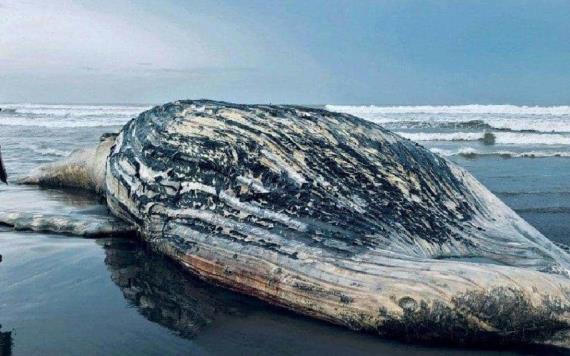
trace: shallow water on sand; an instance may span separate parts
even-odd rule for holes
[[[554,349],[480,350],[436,347],[410,344],[357,333],[322,322],[311,320],[248,298],[207,285],[184,273],[174,264],[150,252],[137,241],[115,238],[93,240],[39,233],[16,232],[0,227],[0,355],[11,353],[16,355],[97,354],[268,354],[417,354],[424,355],[457,354],[472,355],[487,354],[554,353]],[[452,156],[451,158],[469,170],[502,199],[552,240],[569,243],[567,232],[570,224],[570,160],[556,157],[536,159],[526,158],[476,157]],[[11,179],[24,174],[37,164],[54,160],[76,148],[94,145],[102,133],[119,130],[119,126],[82,127],[54,127],[0,125],[0,143]],[[0,187],[0,209],[8,210],[91,215],[106,214],[106,210],[94,196],[84,193],[10,185]]]

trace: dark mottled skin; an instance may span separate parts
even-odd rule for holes
[[[431,305],[423,301],[404,301],[400,300],[400,304],[406,303],[403,317],[393,318],[383,310],[378,311],[387,318],[379,332],[393,337],[434,342],[450,342],[461,345],[473,345],[481,347],[486,343],[494,345],[515,345],[523,343],[529,339],[538,342],[550,340],[559,332],[567,331],[567,325],[558,319],[559,314],[570,312],[570,308],[558,299],[544,299],[541,308],[534,307],[519,290],[499,287],[489,291],[472,291],[457,296],[452,300],[453,306],[444,305],[439,303]],[[482,332],[480,326],[474,323],[473,316],[479,321],[486,323],[490,331]],[[471,320],[465,316],[470,316]]]
[[[397,137],[393,134],[377,125],[352,116],[311,108],[288,106],[241,105],[205,101],[181,101],[154,108],[127,124],[123,131],[125,144],[118,153],[111,155],[111,163],[119,158],[127,158],[135,167],[139,164],[130,158],[136,156],[156,172],[167,172],[169,185],[187,181],[198,181],[222,191],[231,189],[241,202],[259,202],[263,208],[284,213],[308,224],[308,231],[300,233],[274,221],[268,230],[327,249],[336,249],[340,252],[358,251],[358,247],[383,246],[393,233],[410,239],[423,239],[433,245],[462,237],[456,231],[462,229],[476,207],[465,203],[457,193],[464,191],[462,184],[452,173],[446,161],[414,143]],[[262,148],[255,140],[241,135],[234,128],[260,136],[264,127],[272,131],[267,140],[280,146],[285,156],[293,156],[295,149],[304,151],[307,171],[318,173],[337,187],[337,191],[326,190],[311,174],[303,174],[307,182],[299,185],[285,173],[272,171],[261,163]],[[191,105],[211,107],[212,114],[202,113],[220,121],[225,127],[217,132],[215,137],[191,137],[173,134],[166,142],[159,135],[175,123],[189,118],[176,118],[176,115]],[[161,202],[170,207],[180,208],[216,204],[215,211],[221,215],[233,210],[211,196],[198,192],[174,194],[162,185],[162,176],[144,188],[160,193],[159,197],[138,196],[137,201],[140,205]],[[270,192],[261,193],[250,190],[242,193],[236,177],[249,174],[257,177]],[[303,129],[303,125],[322,126],[337,142],[333,144],[317,134],[298,133],[291,129],[292,125]],[[249,113],[251,124],[224,119],[221,114],[226,107]],[[345,204],[338,204],[335,196],[350,197],[356,195],[367,204],[364,212],[359,212]],[[232,233],[221,234],[215,227],[202,222],[188,221],[194,230],[232,239]],[[389,179],[395,175],[407,183],[413,179],[419,183],[408,192],[420,198],[414,201]],[[263,222],[249,216],[235,220],[266,228]],[[456,203],[456,209],[449,209],[440,203],[445,199]],[[186,146],[191,146],[199,154],[189,154]],[[232,157],[232,148],[237,154],[237,163]],[[326,243],[337,239],[341,244]],[[340,128],[337,119],[344,122]],[[300,111],[310,115],[299,115]]]

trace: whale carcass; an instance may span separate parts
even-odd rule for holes
[[[306,107],[266,105],[241,105],[205,100],[187,100],[155,107],[127,123],[117,136],[105,136],[97,148],[75,152],[63,161],[43,166],[24,179],[23,183],[87,188],[102,193],[112,214],[129,225],[156,251],[166,255],[200,278],[304,314],[359,330],[414,339],[458,342],[547,343],[566,345],[570,318],[569,255],[524,221],[465,170],[438,155],[375,124],[352,116]]]

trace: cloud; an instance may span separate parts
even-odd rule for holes
[[[301,50],[289,43],[284,43],[281,36],[263,22],[253,21],[250,12],[230,3],[204,3],[113,0],[1,0],[4,5],[0,18],[0,60],[1,66],[0,99],[9,101],[76,102],[159,102],[180,97],[213,97],[247,101],[265,102],[271,91],[286,92],[294,85],[308,91],[311,86],[322,82],[314,79],[314,73],[319,73],[319,66]],[[296,89],[293,93],[300,96],[303,91]],[[297,85],[297,81],[303,81],[304,85]]]
[[[255,68],[249,67],[198,67],[194,68],[157,68],[151,70],[153,71],[167,73],[194,74],[220,74],[232,72],[248,72],[255,71]]]
[[[216,52],[202,45],[197,35],[189,28],[182,32],[168,24],[166,20],[143,11],[130,10],[118,11],[116,7],[129,4],[118,5],[112,2],[101,2],[98,8],[86,6],[70,0],[42,1],[9,1],[0,22],[0,60],[11,60],[14,64],[2,70],[33,71],[48,71],[69,70],[74,67],[83,69],[87,67],[98,68],[103,71],[122,70],[140,65],[153,64],[175,68],[186,66],[200,66],[210,63],[219,63],[223,62]]]

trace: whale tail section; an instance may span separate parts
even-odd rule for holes
[[[7,181],[7,173],[2,159],[1,148],[0,146],[0,181],[6,184],[8,184]]]

